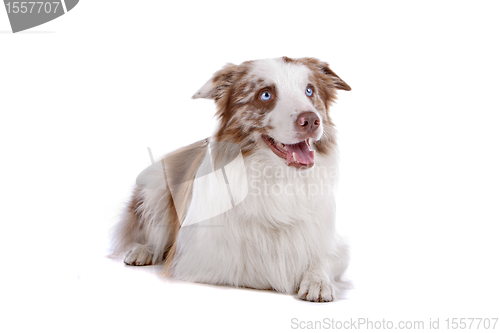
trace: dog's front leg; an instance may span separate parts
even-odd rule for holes
[[[302,278],[298,293],[299,299],[315,302],[330,302],[334,300],[335,296],[335,288],[327,272],[329,269],[319,260],[313,263],[305,273]]]

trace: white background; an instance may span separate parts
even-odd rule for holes
[[[500,317],[499,227],[500,60],[498,3],[493,1],[369,1],[205,2],[108,0],[104,1],[81,1],[71,12],[49,23],[19,34],[12,34],[5,10],[0,9],[0,46],[1,242],[1,324],[10,332],[140,332],[217,331],[279,332],[292,330],[291,319],[308,320],[367,318],[371,320],[416,321],[440,318],[440,328],[445,328],[446,317]],[[327,304],[307,303],[286,295],[269,292],[218,287],[167,280],[159,276],[160,267],[132,268],[105,258],[108,238],[139,172],[150,164],[147,147],[157,156],[210,135],[214,126],[212,101],[189,98],[224,63],[287,55],[291,57],[313,56],[330,63],[332,69],[352,87],[352,92],[341,92],[332,113],[340,135],[341,177],[338,194],[338,228],[351,241],[352,261],[348,274],[356,286],[347,299]]]

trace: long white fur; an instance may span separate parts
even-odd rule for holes
[[[284,167],[264,151],[247,159],[245,163],[249,166],[247,180],[228,174],[230,184],[241,184],[248,182],[251,189],[244,202],[227,212],[200,224],[181,228],[178,237],[177,255],[172,267],[172,276],[182,280],[250,287],[260,289],[274,289],[282,292],[291,293],[295,292],[308,271],[313,271],[312,280],[322,283],[332,289],[329,295],[323,295],[323,300],[334,297],[335,286],[329,285],[345,271],[348,258],[347,248],[335,232],[335,213],[332,172],[336,171],[334,158],[317,158],[315,167],[305,170],[290,169],[293,175],[281,178],[267,177],[270,173]],[[214,198],[222,198],[226,193],[219,193],[211,188],[194,187],[192,207],[211,207],[214,203]],[[295,180],[292,189],[286,188],[296,194],[289,196],[269,189],[274,188],[285,189],[291,179]],[[325,187],[325,183],[332,187],[316,194],[307,193],[307,189]],[[324,276],[326,281],[318,281],[317,276]],[[223,190],[224,186],[217,186],[217,190]],[[265,191],[264,183],[269,191]],[[303,189],[305,194],[299,195]],[[187,219],[184,223],[191,224]]]

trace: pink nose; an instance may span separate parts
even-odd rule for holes
[[[309,111],[302,113],[298,115],[295,126],[296,130],[301,134],[311,134],[318,129],[318,128],[320,124],[320,120],[316,113]]]

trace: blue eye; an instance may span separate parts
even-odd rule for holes
[[[263,101],[267,101],[271,99],[272,96],[270,92],[266,91],[262,93],[260,97]]]
[[[305,92],[308,97],[309,95],[309,97],[313,95],[313,89],[310,87],[308,87]]]

